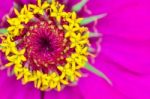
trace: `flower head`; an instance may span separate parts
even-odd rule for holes
[[[23,84],[30,83],[28,82],[33,82],[35,87],[41,90],[49,90],[55,89],[59,91],[64,87],[78,81],[79,78],[83,76],[81,69],[85,67],[85,66],[89,67],[91,65],[87,65],[88,57],[93,54],[89,51],[91,44],[90,46],[89,35],[90,33],[87,27],[82,26],[88,23],[92,20],[96,19],[92,17],[89,22],[89,19],[79,18],[75,12],[69,12],[65,11],[65,6],[54,0],[49,3],[46,1],[42,2],[41,0],[37,0],[37,4],[32,4],[24,5],[22,9],[19,10],[14,7],[14,11],[16,15],[15,17],[7,17],[7,21],[9,25],[7,29],[7,33],[1,36],[2,41],[0,45],[2,50],[5,54],[5,56],[8,62],[4,66],[9,68],[12,67],[13,71],[17,78],[17,79],[21,79]],[[91,68],[91,70],[97,72],[96,68]],[[100,75],[104,75],[101,72]]]

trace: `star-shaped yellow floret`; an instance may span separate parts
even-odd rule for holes
[[[79,27],[79,23],[84,19],[82,18],[77,18],[77,15],[74,11],[71,15],[71,17],[66,19],[69,23],[71,25],[76,26],[74,27]]]
[[[22,66],[22,64],[17,64],[14,66],[14,70],[13,70],[17,78],[17,80],[21,79],[22,77],[22,83],[25,84],[29,82],[34,81],[34,77],[32,76],[32,72],[27,68]]]
[[[71,56],[71,57],[66,58],[67,62],[69,63],[72,64],[72,66],[77,65],[78,68],[83,67],[86,62],[89,60],[87,58],[85,55],[81,55],[77,53],[73,53]],[[78,64],[78,65],[77,64]]]
[[[15,52],[16,48],[16,45],[14,41],[13,43],[8,35],[7,38],[5,40],[4,39],[0,45],[3,52],[5,52],[6,56],[7,55],[11,52]]]
[[[71,44],[71,48],[75,47],[80,45],[81,46],[85,44],[89,44],[89,39],[88,41],[89,34],[87,33],[83,35],[80,33],[79,32],[76,36],[76,34],[72,34],[72,38],[71,36],[70,40],[72,43]]]
[[[17,64],[14,66],[14,70],[13,70],[15,74],[17,77],[17,79],[21,79],[19,78],[23,77],[23,68],[22,64]]]
[[[62,17],[66,15],[65,11],[64,13],[63,11],[65,6],[64,5],[60,5],[59,3],[59,5],[55,4],[52,4],[51,7],[51,11],[50,16],[55,17],[59,23],[61,19],[61,17]]]
[[[47,74],[44,74],[40,71],[36,71],[34,74],[35,79],[34,84],[34,85],[36,88],[40,88],[44,85],[48,87],[48,83],[46,79],[47,79],[48,75],[47,77]]]
[[[12,26],[10,26],[7,28],[8,32],[11,36],[11,37],[18,36],[20,33],[20,29],[21,31],[24,27],[21,23],[21,21],[17,18],[8,18],[7,22],[11,25]]]
[[[22,22],[28,23],[34,16],[32,12],[29,11],[26,5],[24,5],[24,7],[22,9],[20,13],[19,13],[17,9],[14,9],[15,13],[18,17],[18,19]]]
[[[22,83],[25,84],[29,82],[34,81],[34,78],[32,73],[28,68],[24,67],[23,70],[22,74],[23,73],[22,77],[23,75]]]
[[[64,80],[65,79],[60,76],[57,76],[55,79],[57,86],[57,90],[60,91],[61,89],[61,84],[67,85],[68,83],[68,81]]]
[[[64,84],[68,84],[68,81],[64,79],[64,76],[60,76],[56,73],[54,72],[50,74],[44,74],[40,71],[36,71],[35,73],[34,71],[33,77],[34,75],[33,79],[34,77],[34,85],[36,88],[40,88],[41,90],[45,90],[49,87],[52,89],[56,88],[59,92],[61,89],[61,83]]]
[[[88,47],[77,46],[75,49],[76,53],[84,55],[88,55]]]
[[[77,27],[73,27],[73,25],[68,25],[70,26],[66,25],[63,25],[63,26],[66,31],[65,35],[66,39],[68,37],[70,37],[74,34],[76,34],[74,33],[80,29]]]
[[[26,49],[21,49],[23,50],[17,51],[18,50],[14,51],[14,55],[10,56],[6,56],[9,62],[5,65],[7,67],[12,66],[14,64],[19,64],[23,61],[26,61],[26,57],[24,56],[25,50]]]
[[[49,77],[49,87],[52,89],[54,89],[57,85],[54,80],[56,78],[57,74],[57,73],[54,72],[50,74],[49,75],[48,79]]]
[[[44,15],[44,10],[49,7],[49,4],[46,0],[42,5],[41,0],[36,1],[38,2],[38,6],[31,4],[29,4],[29,8],[32,9],[33,9],[34,14],[39,14]]]
[[[80,72],[76,69],[75,64],[73,67],[72,65],[68,63],[69,64],[67,64],[64,66],[58,66],[57,68],[61,71],[63,75],[67,76],[69,80],[74,81],[75,81],[79,78],[77,77],[81,77],[82,76]]]

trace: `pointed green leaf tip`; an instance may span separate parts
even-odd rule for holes
[[[88,0],[81,0],[81,1],[72,7],[72,11],[76,11],[77,12],[81,10],[83,6],[87,3]]]
[[[89,38],[90,36],[91,38],[94,37],[100,37],[101,36],[100,33],[96,33],[90,32]]]
[[[4,34],[8,32],[7,29],[3,28],[1,29],[0,30],[0,34]]]
[[[93,66],[88,63],[86,63],[85,68],[91,72],[99,76],[100,77],[104,78],[111,86],[112,84],[112,83],[108,77],[103,73],[97,69]]]
[[[48,3],[51,3],[53,1],[51,0],[47,0]]]
[[[83,19],[80,23],[81,25],[85,25],[95,21],[104,17],[108,14],[105,13],[103,14],[97,15],[86,18]]]

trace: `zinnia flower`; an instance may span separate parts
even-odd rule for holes
[[[149,75],[150,69],[149,67],[150,61],[149,62],[150,57],[149,36],[150,30],[149,25],[150,21],[149,16],[150,18],[149,11],[150,9],[149,4],[149,0],[90,0],[84,8],[84,9],[88,9],[88,13],[95,15],[102,13],[107,13],[107,16],[101,20],[96,23],[98,23],[96,27],[97,31],[102,33],[101,52],[96,59],[94,66],[103,71],[111,80],[114,86],[109,86],[108,84],[98,77],[90,73],[87,77],[80,79],[76,87],[65,87],[61,92],[53,91],[49,91],[44,94],[34,88],[32,84],[29,83],[22,87],[20,80],[16,80],[14,76],[9,77],[6,75],[6,71],[0,71],[0,99],[39,99],[44,97],[44,99],[87,99],[149,99],[150,95]],[[12,1],[10,0],[8,4],[4,2],[8,0],[4,0],[4,1],[0,3],[1,13],[0,15],[3,16],[10,11],[6,10],[11,8]],[[78,2],[75,0],[69,0],[67,8]],[[24,4],[28,4],[31,0],[15,0],[18,2]],[[77,15],[87,16],[83,11]],[[91,24],[89,30],[96,24]]]
[[[7,69],[8,73],[16,76],[17,80],[21,80],[23,84],[33,83],[34,87],[42,91],[42,98],[45,91],[51,91],[55,90],[59,91],[63,90],[63,87],[76,85],[79,79],[85,75],[81,68],[85,68],[105,79],[111,84],[110,80],[101,72],[97,70],[97,69],[90,65],[90,60],[92,61],[99,51],[94,49],[99,47],[97,39],[93,41],[97,44],[92,45],[92,38],[96,38],[100,36],[96,33],[92,33],[87,27],[83,26],[95,21],[95,22],[99,19],[105,16],[105,14],[95,16],[91,16],[86,18],[79,18],[76,12],[79,12],[84,6],[87,1],[83,0],[72,7],[72,13],[67,9],[65,9],[65,5],[61,4],[55,0],[49,1],[45,1],[37,0],[37,4],[25,4],[21,6],[15,3],[13,11],[2,20],[2,29],[0,30],[1,34],[0,39],[1,37],[1,45],[0,43],[1,51],[1,69]],[[85,11],[88,12],[87,8]],[[4,23],[7,25],[3,25]]]

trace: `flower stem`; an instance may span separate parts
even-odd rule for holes
[[[43,91],[41,91],[41,97],[39,98],[44,99],[45,92]]]

